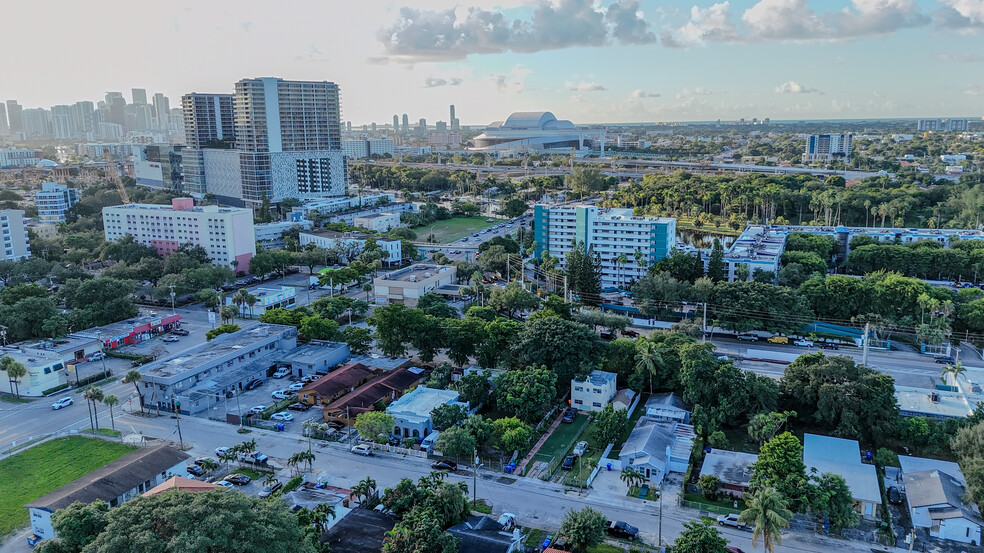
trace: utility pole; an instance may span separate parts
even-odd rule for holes
[[[184,450],[183,441],[180,425],[180,401],[175,400],[174,404],[175,408],[174,407],[175,416],[179,438],[180,449],[183,451]]]
[[[510,281],[510,267],[511,257],[509,253],[507,253],[507,280],[506,278],[507,285]]]
[[[564,301],[567,302],[569,301],[568,280],[568,279],[567,275],[564,275]]]
[[[473,483],[473,509],[477,504],[477,474],[479,463],[479,458],[477,454],[477,447],[473,451],[474,458]]]
[[[238,389],[235,394],[236,400],[237,409],[237,413],[239,420],[239,425],[241,429],[243,426],[241,410],[239,396],[240,395]]]
[[[349,410],[349,406],[346,406],[347,431],[347,440],[350,446],[351,445],[352,439],[351,432],[352,426],[352,422],[350,418]]]
[[[657,549],[662,547],[662,521],[663,489],[663,485],[661,481],[659,490],[660,494],[659,503],[659,513],[658,534],[658,538]]]
[[[862,365],[867,366],[868,362],[869,342],[869,338],[870,322],[866,322],[865,324],[863,342],[863,346]]]
[[[705,301],[703,304],[703,311],[702,334],[702,341],[706,341],[707,327],[706,317],[707,313],[707,305]]]

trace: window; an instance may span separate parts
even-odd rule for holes
[[[576,386],[574,390],[580,392],[583,391],[583,387],[579,386]]]
[[[597,388],[594,388],[592,393],[599,394],[601,393],[601,389]]]
[[[593,402],[592,406],[593,405],[595,407],[602,407],[601,403],[599,402]]]
[[[583,401],[579,399],[575,399],[573,402],[574,404],[579,405],[583,404]]]

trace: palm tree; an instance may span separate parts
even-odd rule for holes
[[[656,349],[653,343],[643,339],[637,342],[637,351],[635,356],[636,366],[637,370],[645,371],[649,377],[649,393],[652,394],[653,389],[652,382],[653,376],[657,375],[659,370],[663,363],[663,360],[660,354]]]
[[[952,385],[956,387],[959,377],[965,373],[966,369],[961,361],[954,364],[946,364],[941,375],[941,380],[944,384],[948,384],[948,376],[952,378]]]
[[[239,308],[240,315],[245,317],[245,310],[244,308],[248,306],[250,317],[252,317],[252,306],[258,300],[255,296],[251,294],[245,289],[239,289],[233,296],[231,301]]]
[[[115,432],[115,419],[113,413],[113,407],[119,404],[119,399],[117,395],[111,394],[102,399],[103,403],[109,407],[111,418],[112,428]]]
[[[28,374],[26,367],[21,363],[8,356],[4,356],[0,362],[0,370],[3,370],[7,372],[7,376],[11,384],[11,389],[15,390],[15,395],[19,398],[19,380]]]
[[[367,476],[351,488],[351,496],[358,501],[362,505],[366,505],[369,499],[375,496],[377,489],[376,481]]]
[[[646,480],[644,476],[641,472],[634,471],[628,468],[624,468],[620,475],[621,480],[630,488],[636,487]]]
[[[238,313],[238,311],[236,307],[232,305],[228,305],[220,308],[219,312],[220,318],[224,323],[234,321],[235,317]]]
[[[748,508],[741,512],[739,520],[747,524],[754,524],[754,529],[752,539],[752,545],[756,547],[757,541],[761,538],[766,552],[773,553],[776,545],[781,545],[781,530],[789,527],[789,519],[793,518],[793,514],[787,507],[787,501],[780,493],[773,488],[767,486],[745,495]]]
[[[231,448],[219,456],[220,460],[227,464],[231,462],[237,458],[237,452],[233,450],[236,448]]]
[[[269,473],[266,477],[264,481],[264,485],[268,487],[272,487],[279,482],[274,473]]]
[[[315,454],[309,450],[293,453],[287,461],[287,465],[297,470],[298,465],[307,464],[309,473],[311,471],[313,462],[315,459]]]
[[[99,431],[98,420],[98,413],[96,410],[96,404],[104,399],[103,391],[98,387],[89,386],[85,391],[83,395],[87,402],[91,402],[93,411],[93,419],[94,423],[93,427],[93,431]]]
[[[219,468],[219,464],[211,458],[207,458],[200,461],[199,465],[206,474],[214,471]],[[228,455],[228,453],[225,454]]]
[[[138,402],[140,405],[141,412],[143,415],[143,401],[138,384],[138,382],[142,380],[142,376],[140,372],[134,369],[128,371],[123,379],[123,383],[132,383],[134,386],[137,393]],[[131,408],[131,414],[132,412],[132,406]]]
[[[323,503],[316,506],[314,511],[313,523],[318,531],[318,532],[322,534],[327,531],[329,517],[334,520],[336,517],[336,513],[333,505]]]
[[[372,290],[373,290],[373,285],[368,282],[362,285],[362,290],[366,292],[367,296],[366,297],[366,301],[369,302],[369,295]]]
[[[625,253],[621,253],[616,259],[617,267],[622,267],[622,277],[623,278],[619,279],[624,286],[625,277],[624,270],[625,266],[628,262],[628,258]]]

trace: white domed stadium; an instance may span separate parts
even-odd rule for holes
[[[487,126],[482,134],[474,138],[474,146],[471,150],[500,152],[513,151],[560,152],[570,152],[592,147],[603,141],[603,134],[599,135],[599,130],[583,131],[568,120],[558,120],[550,111],[513,113],[504,121],[496,121]],[[600,133],[606,132],[601,128]]]

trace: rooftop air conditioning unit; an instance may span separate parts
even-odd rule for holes
[[[412,275],[409,277],[409,281],[412,282],[417,282],[417,277],[416,275]]]
[[[940,401],[940,394],[934,392],[930,394],[930,398],[933,403],[939,403]]]

